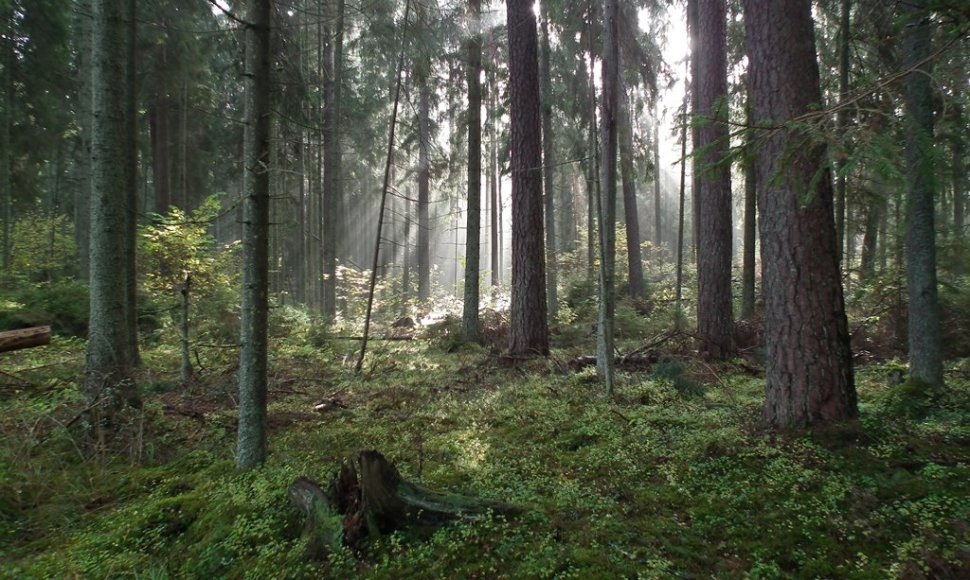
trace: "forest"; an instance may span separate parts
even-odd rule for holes
[[[960,0],[0,0],[0,578],[970,578],[970,158],[970,6]]]

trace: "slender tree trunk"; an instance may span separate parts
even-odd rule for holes
[[[482,137],[481,108],[482,100],[480,80],[482,47],[481,26],[481,7],[480,0],[468,0],[468,20],[474,31],[466,42],[467,62],[466,70],[468,95],[468,176],[465,273],[463,315],[463,334],[466,341],[475,342],[479,340],[479,294],[481,215],[481,175]]]
[[[140,363],[138,340],[136,259],[137,245],[138,205],[138,104],[137,73],[137,7],[136,0],[126,0],[126,60],[124,102],[125,112],[125,161],[124,166],[126,187],[125,192],[127,216],[125,222],[125,259],[126,321],[127,337],[132,364],[136,366]]]
[[[689,123],[688,114],[689,94],[685,94],[684,103],[684,114],[682,119],[681,142],[679,198],[676,265],[675,295],[676,313],[675,326],[679,330],[682,323],[683,313],[682,303],[684,246],[686,199],[686,169],[688,161],[687,156],[688,127]]]
[[[416,75],[419,86],[419,97],[418,126],[419,134],[418,189],[418,232],[417,241],[418,295],[419,301],[426,301],[430,296],[430,247],[431,243],[430,198],[430,89],[427,72],[422,65]]]
[[[77,161],[78,186],[75,191],[74,237],[78,248],[80,280],[89,281],[90,260],[90,221],[92,186],[92,173],[91,168],[92,152],[91,147],[93,114],[92,63],[92,29],[93,25],[91,0],[78,0],[76,15],[76,26],[77,34],[75,41],[77,47],[78,93],[77,115],[78,119],[80,143],[80,154]],[[7,89],[12,91],[12,84]]]
[[[631,116],[625,95],[618,96],[619,103],[618,120],[620,169],[622,183],[624,211],[626,225],[628,262],[629,292],[631,298],[636,301],[645,300],[645,287],[640,242],[640,237],[637,196],[633,158],[633,145]]]
[[[874,278],[876,270],[879,228],[882,221],[881,215],[884,210],[884,202],[881,191],[874,195],[868,196],[865,225],[863,235],[863,242],[861,254],[861,279],[862,283],[870,282]],[[877,183],[882,180],[877,179]]]
[[[532,0],[507,0],[507,18],[509,45],[509,81],[511,125],[512,221],[512,286],[511,297],[510,356],[549,355],[549,338],[547,322],[542,194],[540,110],[538,78],[538,47],[536,19]]]
[[[966,161],[966,142],[967,136],[965,130],[957,130],[952,133],[951,138],[952,156],[953,216],[953,232],[956,251],[953,271],[954,275],[959,277],[967,273],[966,256],[966,228],[965,224],[966,214],[967,176]],[[965,124],[962,105],[956,104],[955,109],[955,127],[964,128]]]
[[[493,66],[489,67],[487,74],[488,88],[489,134],[489,154],[490,200],[491,210],[490,214],[491,283],[493,290],[497,290],[500,284],[501,275],[500,264],[501,244],[499,235],[500,229],[499,218],[500,214],[499,183],[501,178],[498,157],[499,141],[497,97],[498,87],[495,77],[495,62]],[[489,39],[490,51],[494,56],[496,49],[492,44],[494,40],[490,33]]]
[[[905,69],[918,68],[906,77],[905,105],[906,117],[906,162],[908,187],[907,206],[907,282],[909,301],[908,327],[910,370],[912,378],[930,385],[943,385],[942,345],[937,288],[934,201],[935,194],[933,105],[930,81],[931,63],[922,63],[930,54],[931,35],[929,11],[924,0],[911,0],[906,6],[907,25],[904,39]]]
[[[180,297],[180,353],[181,357],[180,372],[180,377],[183,387],[187,387],[193,376],[193,370],[190,355],[190,341],[189,337],[190,323],[190,306],[191,272],[185,272],[183,280],[183,284],[179,291]]]
[[[614,313],[615,305],[614,282],[617,172],[619,97],[619,88],[618,0],[606,0],[603,17],[602,92],[600,103],[601,186],[600,221],[600,271],[599,311],[597,333],[597,374],[605,384],[608,396],[613,397],[615,368],[614,353]]]
[[[662,206],[661,186],[662,174],[660,166],[659,147],[659,135],[660,119],[655,97],[654,111],[653,134],[654,179],[654,243],[657,248],[660,248],[663,242],[662,219]]]
[[[839,87],[840,101],[845,101],[849,93],[849,78],[850,24],[851,0],[842,0],[839,35]],[[835,211],[837,243],[841,259],[844,246],[846,218],[847,178],[845,174],[846,160],[844,157],[837,162],[837,172]],[[840,134],[844,134],[849,122],[849,110],[846,106],[838,111],[837,120]]]
[[[551,70],[551,52],[549,38],[549,1],[540,4],[541,16],[540,66],[541,84],[543,171],[544,199],[546,238],[546,268],[547,280],[546,284],[548,313],[549,319],[554,321],[558,315],[558,285],[556,260],[557,250],[555,220],[555,185],[554,180],[556,159],[552,125],[553,104]]]
[[[753,108],[751,102],[750,82],[748,89],[748,101],[746,105],[746,123],[750,129],[746,129],[745,140],[745,154],[743,160],[745,194],[744,205],[742,284],[741,319],[748,319],[753,316],[755,310],[756,294],[756,255],[755,248],[756,240],[757,170],[755,134],[754,130],[750,128],[753,124]]]
[[[589,139],[589,149],[593,153],[586,166],[588,174],[587,188],[587,287],[593,288],[594,269],[596,256],[598,231],[597,222],[602,189],[599,175],[601,166],[597,117],[597,106],[594,73],[595,69],[596,53],[594,45],[592,24],[596,17],[596,0],[588,0],[588,14],[586,30],[587,48],[589,59],[588,71]]]
[[[239,469],[250,469],[262,463],[266,455],[266,429],[267,361],[268,341],[267,332],[268,294],[269,174],[268,170],[270,146],[271,112],[270,102],[271,82],[271,0],[249,0],[246,52],[246,120],[244,146],[244,206],[243,267],[239,380],[239,420],[236,464]]]
[[[340,63],[337,59],[337,45],[342,42],[343,0],[329,4],[328,20],[324,28],[323,63],[324,91],[323,130],[324,165],[323,170],[323,261],[322,286],[323,314],[328,321],[332,321],[336,315],[336,272],[339,213],[341,198],[339,174],[340,167],[339,108]]]
[[[697,0],[697,30],[698,46],[694,84],[696,95],[695,123],[699,123],[698,140],[694,145],[695,167],[698,172],[700,219],[698,262],[698,303],[697,312],[698,334],[702,355],[712,359],[726,359],[734,353],[731,276],[732,226],[730,167],[725,160],[728,148],[728,109],[726,41],[726,0]]]
[[[765,304],[766,364],[766,398],[763,417],[770,426],[789,427],[838,421],[857,417],[857,407],[834,224],[832,182],[826,171],[825,147],[795,125],[771,132],[758,152],[758,208]],[[772,0],[744,0],[744,14],[755,124],[770,122],[774,124],[787,123],[817,106],[821,100],[810,0],[794,0],[783,4]]]
[[[692,58],[689,59],[691,90],[689,91],[691,102],[691,141],[693,149],[697,151],[700,140],[700,126],[696,118],[697,113],[700,109],[699,101],[700,95],[698,88],[700,42],[698,36],[698,10],[699,0],[687,0],[686,12],[688,29],[690,38]],[[696,156],[692,154],[691,163],[691,196],[692,213],[691,220],[692,242],[691,246],[694,263],[699,266],[698,253],[700,249],[700,221],[701,211],[700,185],[701,165]]]
[[[135,357],[130,339],[128,321],[130,304],[127,285],[128,263],[127,223],[131,216],[128,205],[128,193],[130,164],[134,163],[133,151],[129,150],[127,123],[132,119],[128,113],[126,71],[130,54],[126,49],[126,15],[127,0],[93,0],[92,5],[93,20],[92,69],[93,110],[91,167],[92,171],[90,274],[90,310],[85,389],[89,401],[93,403],[110,394],[105,389],[118,389],[115,406],[123,399],[135,406],[138,401],[137,391],[131,380]]]

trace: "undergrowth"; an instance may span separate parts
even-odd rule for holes
[[[356,342],[321,339],[310,322],[283,312],[270,370],[270,457],[264,468],[241,474],[232,467],[235,427],[232,353],[210,352],[195,384],[176,385],[176,351],[159,346],[144,353],[145,407],[138,418],[141,438],[130,454],[94,454],[85,443],[76,416],[84,405],[75,385],[83,360],[83,341],[56,337],[51,348],[4,354],[0,399],[0,577],[64,577],[395,578],[798,577],[966,577],[970,572],[970,362],[952,364],[946,392],[932,393],[890,386],[893,363],[865,366],[858,373],[861,420],[815,432],[770,433],[759,426],[763,381],[742,360],[713,367],[693,360],[673,341],[662,346],[671,355],[648,371],[620,373],[614,401],[606,401],[591,369],[572,372],[566,363],[579,349],[564,343],[550,357],[513,366],[490,349],[462,345],[440,328],[433,340],[375,342],[363,377],[350,375]],[[432,488],[509,502],[525,509],[516,519],[496,517],[442,527],[428,538],[401,531],[353,551],[343,548],[320,563],[306,559],[299,516],[287,501],[286,488],[299,475],[326,483],[342,462],[360,449],[379,449],[408,478]]]

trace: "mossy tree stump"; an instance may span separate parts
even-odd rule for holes
[[[289,487],[289,498],[306,519],[303,532],[308,541],[311,555],[318,558],[342,545],[354,546],[366,537],[375,538],[399,529],[409,528],[421,530],[432,529],[456,519],[474,520],[488,513],[515,515],[519,510],[511,506],[478,498],[436,492],[403,479],[393,464],[377,451],[361,451],[345,463],[331,480],[326,491],[310,479],[301,476]]]

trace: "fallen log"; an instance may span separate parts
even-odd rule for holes
[[[326,491],[310,479],[301,476],[289,487],[288,494],[292,503],[305,517],[304,533],[311,557],[320,558],[341,545],[354,546],[366,538],[375,538],[406,527],[423,532],[457,519],[475,520],[488,513],[511,515],[519,514],[519,509],[510,505],[472,497],[437,492],[404,480],[393,464],[377,451],[361,451],[344,464],[330,482]]]
[[[51,338],[51,326],[38,326],[29,328],[0,332],[0,352],[5,352],[50,344]]]

